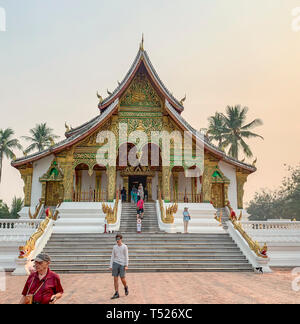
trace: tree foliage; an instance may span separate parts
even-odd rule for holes
[[[220,149],[228,148],[228,153],[232,158],[238,159],[241,151],[243,152],[245,156],[249,158],[253,156],[253,154],[249,146],[245,141],[245,139],[255,138],[259,138],[263,139],[263,137],[257,134],[250,131],[254,127],[262,125],[263,123],[261,119],[255,119],[249,123],[246,124],[248,109],[247,107],[242,107],[239,105],[234,106],[227,106],[225,115],[217,112],[214,116],[208,117],[209,125],[207,133],[209,140],[213,140],[217,142]]]
[[[263,190],[260,192],[255,194],[254,199],[250,201],[247,211],[251,216],[248,218],[251,220],[283,219],[295,219],[300,221],[300,164],[295,167],[288,167],[289,175],[283,179],[282,184],[278,190],[272,191]]]
[[[23,202],[24,202],[22,198],[18,198],[14,197],[12,203],[10,210],[8,206],[8,205],[1,200],[0,201],[0,219],[18,219],[19,217],[18,213],[20,212],[23,206]]]

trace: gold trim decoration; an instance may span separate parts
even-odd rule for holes
[[[237,189],[237,193],[238,209],[243,209],[243,205],[244,189],[244,185],[247,181],[248,174],[238,171],[236,173]]]
[[[34,214],[33,216],[31,213],[30,207],[28,211],[28,212],[30,220],[31,219],[36,219],[40,211],[43,204],[43,202],[41,198],[39,201],[39,205],[38,205]]]
[[[56,159],[54,159],[51,164],[51,165],[46,173],[41,177],[39,179],[40,182],[45,182],[56,181],[58,182],[63,181],[64,176],[62,171],[60,168]]]
[[[19,171],[21,175],[21,177],[24,182],[23,193],[24,191],[24,206],[26,207],[30,207],[31,205],[31,199],[32,187],[33,169],[32,165],[28,166],[24,167],[26,168],[20,168]]]
[[[122,97],[120,101],[120,106],[131,107],[162,107],[162,103],[160,98],[154,89],[149,79],[145,73],[137,73],[133,80],[128,89]]]

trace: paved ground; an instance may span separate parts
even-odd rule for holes
[[[291,270],[287,270],[277,269],[271,274],[260,275],[252,273],[146,273],[128,273],[127,277],[130,291],[130,295],[125,297],[123,288],[120,289],[121,295],[120,299],[112,301],[110,299],[113,293],[113,284],[111,274],[95,274],[61,275],[61,279],[65,292],[64,297],[57,303],[74,304],[80,303],[95,304],[180,304],[188,303],[190,304],[199,303],[268,303],[300,303],[300,292],[293,291],[291,282],[297,278],[291,274]],[[0,292],[0,304],[18,303],[20,299],[20,293],[27,277],[13,277],[7,274],[6,281],[6,292]],[[300,288],[300,281],[298,285]]]

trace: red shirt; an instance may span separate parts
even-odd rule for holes
[[[143,209],[144,205],[144,201],[141,199],[140,199],[137,204],[138,209]]]
[[[37,272],[30,275],[27,281],[23,290],[22,295],[26,296],[27,295],[32,295],[39,289],[39,291],[34,295],[34,301],[43,304],[49,304],[52,296],[58,293],[63,293],[63,288],[62,288],[59,276],[55,273],[48,269],[46,276],[41,280],[40,280]],[[30,286],[30,290],[28,290]],[[40,289],[39,288],[42,285]]]

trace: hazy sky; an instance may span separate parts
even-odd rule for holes
[[[75,127],[98,115],[96,90],[106,96],[106,89],[113,91],[126,74],[137,53],[142,33],[145,33],[145,47],[155,68],[168,89],[180,100],[187,92],[183,117],[196,129],[207,126],[207,118],[217,111],[224,111],[227,105],[241,104],[250,108],[248,119],[261,118],[265,124],[253,130],[266,139],[249,141],[257,161],[258,171],[249,177],[245,189],[245,198],[247,202],[262,187],[273,189],[280,185],[282,178],[285,174],[284,164],[297,165],[300,161],[299,139],[300,131],[300,33],[292,30],[293,19],[292,10],[300,5],[299,0],[156,0],[146,1],[129,0],[125,1],[79,0],[0,0],[0,7],[6,11],[6,31],[0,33],[0,128],[13,127],[17,138],[28,134],[28,130],[38,123],[45,122],[63,139],[65,121]],[[0,197],[9,203],[14,195],[23,196],[23,183],[18,172],[4,159],[2,182],[0,186]],[[295,20],[294,26],[300,26]]]

